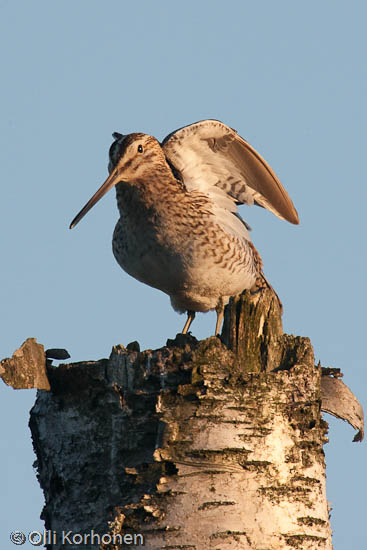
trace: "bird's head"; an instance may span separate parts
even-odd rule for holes
[[[85,215],[110,189],[118,183],[123,181],[132,183],[137,180],[149,177],[149,173],[154,169],[154,165],[166,164],[165,156],[159,142],[153,137],[149,135],[141,133],[135,133],[124,135],[115,132],[112,136],[116,139],[112,144],[109,151],[109,159],[108,170],[110,175],[98,190],[77,215],[69,226],[73,228]]]

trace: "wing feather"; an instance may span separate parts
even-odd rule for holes
[[[212,197],[216,205],[236,214],[236,204],[260,205],[273,213],[277,216],[294,224],[298,224],[299,220],[297,212],[288,194],[274,172],[265,160],[234,130],[219,121],[213,120],[205,120],[181,128],[170,134],[163,140],[162,147],[169,162],[180,172],[185,186],[188,191],[200,191]]]

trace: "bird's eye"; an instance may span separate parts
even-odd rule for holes
[[[139,153],[143,153],[143,149],[142,145],[139,145],[138,147],[138,151]]]

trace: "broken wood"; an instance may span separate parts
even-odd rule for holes
[[[141,351],[137,342],[126,347],[115,345],[109,359],[54,366],[33,340],[29,340],[14,360],[1,361],[6,382],[25,380],[23,387],[41,387],[31,414],[30,424],[37,461],[38,478],[45,495],[45,505],[42,515],[47,530],[56,536],[51,549],[61,548],[63,532],[106,535],[99,545],[103,549],[125,547],[117,537],[141,535],[146,549],[172,548],[243,549],[331,549],[331,534],[326,496],[323,444],[326,440],[327,425],[320,415],[322,409],[348,421],[358,430],[357,439],[363,437],[363,411],[350,390],[332,372],[315,365],[310,339],[283,334],[278,303],[269,289],[256,295],[246,293],[232,302],[227,309],[222,340],[215,337],[199,342],[190,335],[179,335],[162,349]],[[22,377],[21,372],[29,372],[28,359],[34,375]],[[77,543],[74,548],[90,548],[90,544]],[[49,392],[42,375],[45,371],[47,375]],[[39,375],[34,371],[37,356]]]

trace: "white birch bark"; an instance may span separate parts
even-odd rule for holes
[[[320,366],[315,366],[312,347],[309,339],[283,335],[278,302],[270,290],[254,296],[246,295],[232,302],[227,312],[222,343],[217,337],[198,342],[190,336],[179,335],[164,348],[140,353],[137,344],[114,348],[110,358],[101,361],[54,366],[46,359],[43,346],[30,339],[9,359],[0,362],[0,374],[6,383],[18,388],[39,387],[37,401],[31,412],[30,424],[37,461],[38,478],[45,495],[45,505],[42,515],[46,529],[44,541],[48,549],[71,548],[125,548],[134,541],[147,550],[169,549],[250,550],[331,550],[332,546],[326,494],[323,445],[326,440],[327,425],[321,416],[322,402],[327,411],[347,420],[359,430],[355,440],[363,438],[363,411],[349,389],[337,379],[324,376]],[[49,350],[48,357],[62,356],[62,350]],[[324,369],[324,374],[335,374],[337,369]]]

